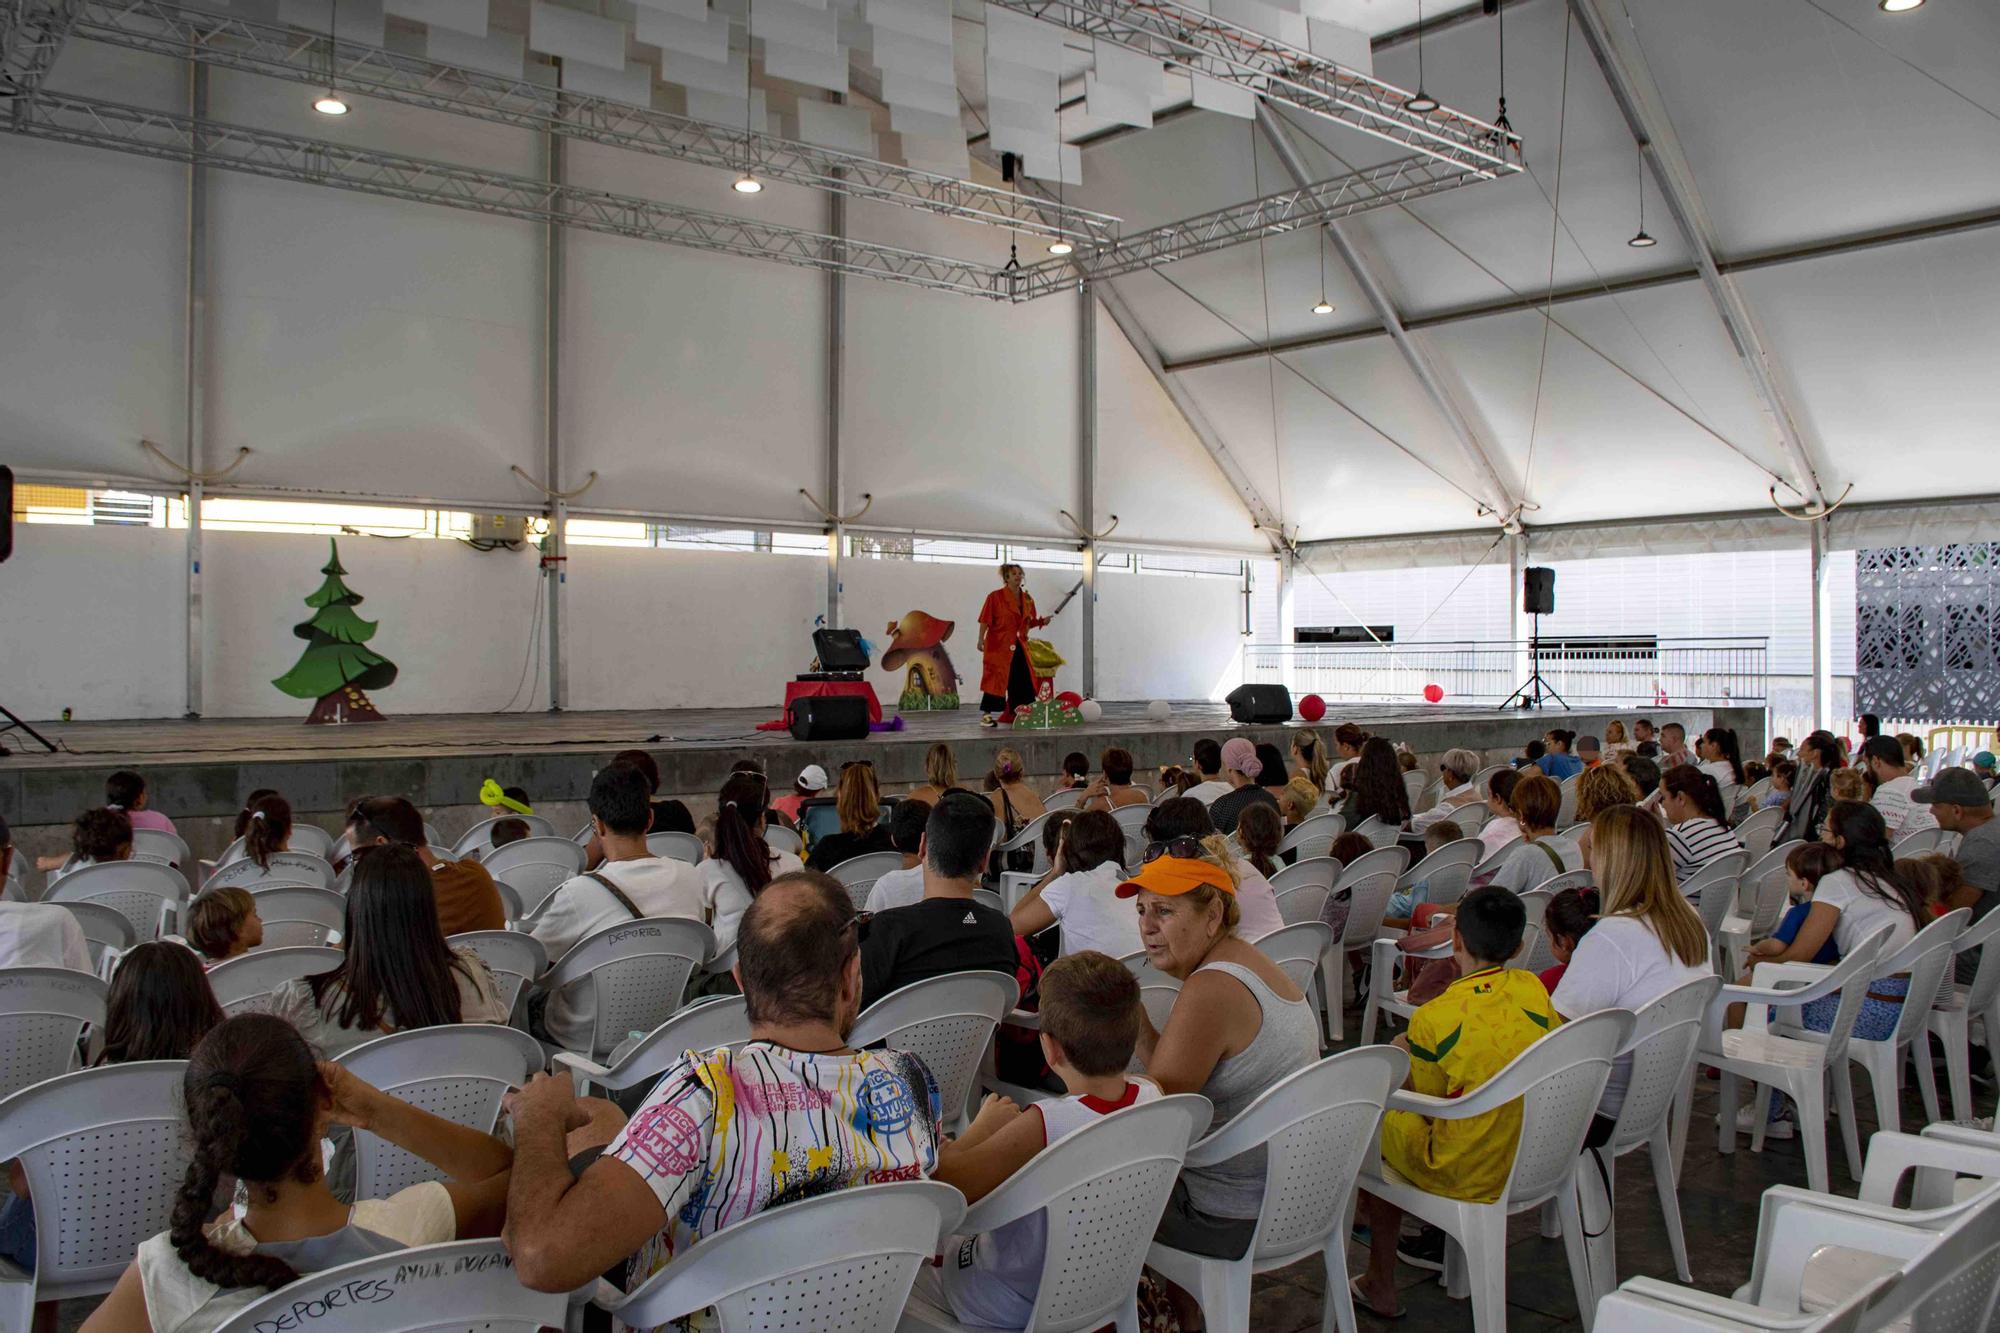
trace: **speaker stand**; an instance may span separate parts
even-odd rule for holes
[[[1567,703],[1545,680],[1540,670],[1539,639],[1539,613],[1533,613],[1531,632],[1531,672],[1527,679],[1499,706],[1500,710],[1513,709],[1540,709],[1546,707],[1546,700],[1552,700],[1565,711],[1570,711]]]
[[[58,747],[36,729],[4,706],[0,706],[0,716],[6,719],[5,725],[0,725],[0,735],[10,731],[19,730],[35,741],[47,752],[52,754],[58,752]],[[0,754],[6,753],[4,747],[0,747]]]

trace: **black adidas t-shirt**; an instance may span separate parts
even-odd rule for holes
[[[1015,938],[1008,915],[969,899],[929,899],[876,914],[861,945],[864,1008],[897,989],[925,979],[956,972],[987,970],[1013,976],[1016,971]]]

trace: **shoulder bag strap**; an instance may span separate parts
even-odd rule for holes
[[[640,919],[645,915],[632,900],[608,878],[596,872],[585,872],[584,877],[592,880],[606,889],[630,914],[635,919]]]

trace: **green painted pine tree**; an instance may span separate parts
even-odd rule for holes
[[[320,587],[304,601],[315,612],[310,619],[294,627],[294,634],[308,643],[293,669],[271,682],[280,690],[295,697],[317,700],[307,723],[383,720],[365,690],[384,688],[397,679],[396,665],[363,645],[375,634],[378,624],[361,619],[353,609],[364,599],[341,582],[346,572],[339,561],[337,543],[330,538],[330,559],[320,572],[326,576]]]

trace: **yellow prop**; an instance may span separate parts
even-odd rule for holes
[[[483,783],[479,793],[481,803],[490,807],[502,807],[522,815],[531,815],[533,812],[531,807],[506,796],[497,781],[488,777]]]

